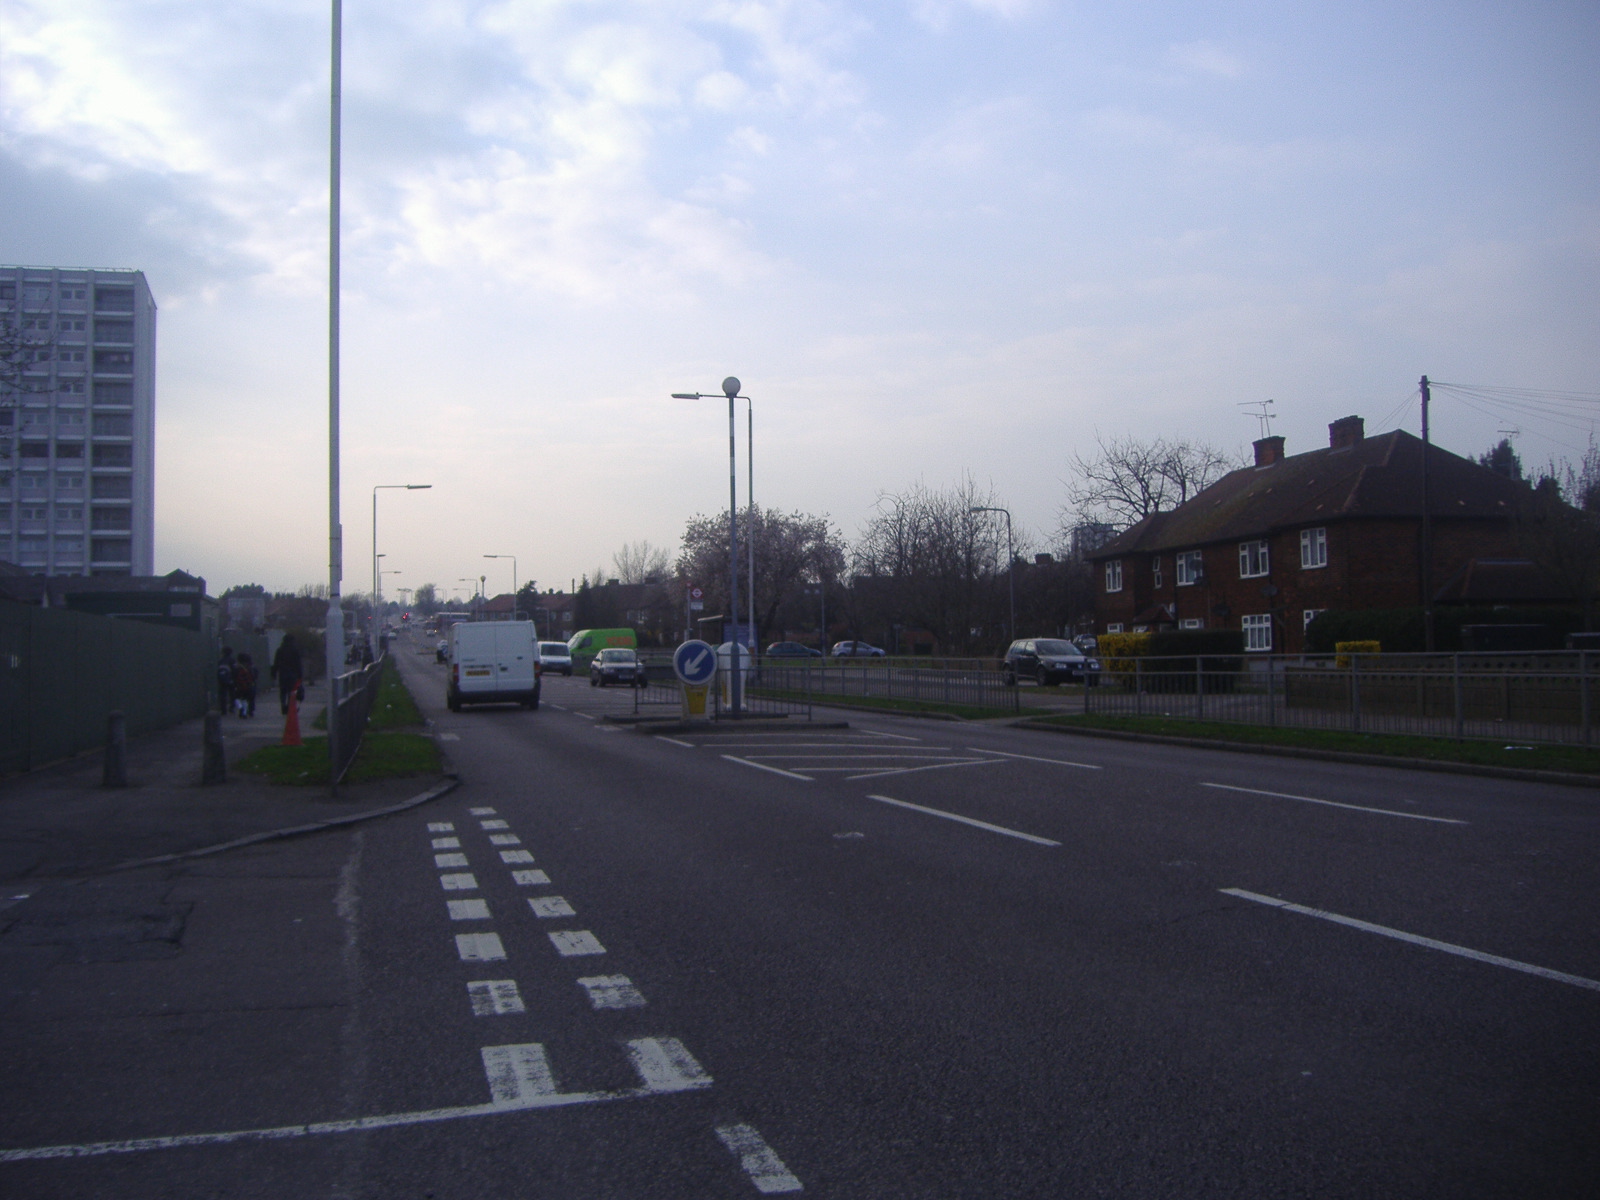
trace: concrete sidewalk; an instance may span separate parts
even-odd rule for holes
[[[295,787],[275,785],[232,768],[255,748],[280,741],[283,729],[276,689],[264,678],[254,718],[222,717],[228,769],[226,784],[201,787],[203,719],[197,718],[160,732],[128,739],[128,788],[101,788],[102,754],[93,753],[0,782],[0,907],[52,881],[86,876],[133,861],[196,850],[241,838],[385,808],[429,790],[442,782],[441,776],[418,776],[342,786],[336,799],[326,786]],[[312,736],[311,722],[326,704],[326,682],[308,688],[301,725],[304,736]]]

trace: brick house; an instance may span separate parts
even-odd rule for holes
[[[1329,447],[1286,457],[1281,435],[1255,441],[1255,465],[1232,472],[1176,509],[1147,517],[1087,556],[1096,565],[1096,630],[1103,633],[1165,628],[1243,630],[1248,651],[1302,653],[1306,625],[1323,609],[1405,608],[1423,603],[1421,440],[1399,429],[1367,439],[1362,418],[1353,415],[1331,423]],[[1476,560],[1519,560],[1512,517],[1525,486],[1433,445],[1427,458],[1432,526],[1432,584],[1436,593]]]

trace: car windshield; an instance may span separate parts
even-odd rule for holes
[[[1079,656],[1082,652],[1071,643],[1064,640],[1045,639],[1036,641],[1037,652],[1042,655],[1061,656]]]
[[[542,655],[547,655],[564,657],[569,655],[568,648],[565,643],[556,643],[544,642],[540,644],[540,651]]]
[[[608,663],[631,662],[635,661],[634,652],[629,649],[607,649],[600,652],[601,660]]]

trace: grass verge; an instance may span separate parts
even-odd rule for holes
[[[392,658],[386,657],[383,662],[378,689],[368,721],[368,731],[422,726],[423,718],[402,680]]]
[[[367,731],[344,782],[350,783],[409,776],[438,774],[443,770],[438,748],[430,737],[416,733],[385,731]],[[271,745],[259,748],[233,766],[235,770],[264,776],[271,783],[292,785],[327,784],[330,776],[327,737],[310,737],[300,746]]]
[[[814,705],[833,707],[849,707],[893,710],[910,714],[929,713],[949,714],[966,719],[977,719],[1015,717],[1019,715],[1015,709],[882,697],[863,697],[832,694],[813,693],[810,698]],[[752,699],[766,698],[803,701],[807,699],[805,692],[772,690],[757,688],[751,690]]]
[[[1464,741],[1404,735],[1366,734],[1343,731],[1291,729],[1216,722],[1200,722],[1151,717],[1092,715],[1057,715],[1034,719],[1037,723],[1066,728],[1090,728],[1261,745],[1297,747],[1479,765],[1593,774],[1600,774],[1600,751],[1574,746],[1544,745],[1510,748],[1502,742]]]

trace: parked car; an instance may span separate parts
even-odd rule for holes
[[[447,639],[439,639],[436,644],[436,662],[443,663],[447,661],[448,648],[449,644]]]
[[[541,661],[544,673],[558,673],[570,677],[573,672],[572,658],[567,643],[559,641],[541,641],[539,645]]]
[[[601,650],[594,658],[590,665],[590,686],[605,686],[612,683],[625,683],[631,686],[643,686],[647,681],[646,668],[639,660],[635,651],[630,648],[607,648]]]
[[[835,657],[886,657],[886,651],[862,641],[855,641],[848,640],[838,642],[832,647],[831,654]]]
[[[822,651],[808,647],[798,642],[784,641],[769,644],[765,652],[766,656],[778,658],[822,658]]]
[[[1097,638],[1091,634],[1080,634],[1071,639],[1072,643],[1085,654],[1091,657],[1096,657],[1098,650]]]
[[[1098,660],[1085,655],[1076,645],[1064,639],[1018,639],[1011,644],[1000,664],[1005,685],[1015,685],[1021,677],[1034,679],[1043,687],[1071,681],[1080,681],[1091,687],[1098,683],[1100,668]]]

